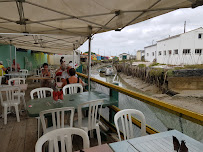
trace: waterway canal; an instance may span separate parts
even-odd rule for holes
[[[135,109],[139,110],[143,112],[146,118],[146,123],[152,127],[153,128],[160,132],[166,131],[170,129],[175,129],[186,134],[191,137],[203,143],[203,129],[202,125],[197,124],[173,114],[161,109],[145,103],[136,99],[130,97],[121,93],[119,93],[119,108],[122,109]],[[100,80],[111,83],[116,83],[120,86],[135,91],[142,92],[137,89],[133,88],[127,84],[116,74],[113,76],[106,76],[98,71],[101,69],[97,69],[97,72],[93,71],[92,76]],[[104,92],[108,94],[109,93],[109,89],[101,85],[97,84],[95,84],[95,89]]]

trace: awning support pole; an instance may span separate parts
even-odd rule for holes
[[[10,71],[12,71],[12,56],[11,56],[11,43],[10,43],[10,65],[7,65],[10,66]],[[10,41],[11,42],[11,41]],[[9,62],[8,62],[9,63]]]
[[[88,38],[89,39],[88,48],[88,91],[90,91],[90,84],[91,70],[91,42],[92,34],[91,36],[92,31],[92,27],[89,26],[90,34]]]
[[[75,44],[73,44],[73,68],[75,68],[75,61],[74,56],[75,48]]]
[[[16,46],[15,48],[15,72],[17,72],[17,68],[16,59]]]

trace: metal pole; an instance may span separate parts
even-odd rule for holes
[[[88,40],[89,38],[88,51],[88,58],[89,56],[88,63],[88,91],[90,91],[90,84],[91,70],[91,36],[89,36]]]
[[[16,60],[16,46],[15,48],[15,73],[17,71],[17,67]]]
[[[74,56],[75,48],[75,44],[73,44],[73,68],[75,68],[75,61]]]
[[[79,51],[78,54],[79,52],[78,60],[78,64],[80,67],[81,63],[80,61],[81,59],[80,55],[81,56],[80,52],[81,53],[79,49]]]
[[[10,71],[12,71],[12,62],[11,49],[11,43],[10,46],[10,65],[7,66],[10,66]],[[9,63],[9,62],[8,61],[8,63]]]
[[[90,31],[90,34],[88,38],[89,39],[88,50],[88,58],[89,56],[88,63],[88,91],[90,91],[90,84],[91,70],[91,40],[92,36],[91,35],[92,29],[93,28],[89,27]]]

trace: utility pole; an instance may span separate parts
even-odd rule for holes
[[[184,23],[184,34],[186,31],[186,20]]]

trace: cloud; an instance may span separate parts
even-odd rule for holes
[[[184,23],[186,20],[186,31],[192,30],[203,26],[203,22],[202,18],[203,14],[203,6],[193,9],[189,8],[185,9],[181,9],[162,15],[143,22],[128,26],[121,31],[120,32],[112,31],[107,32],[94,35],[92,42],[92,52],[98,53],[102,55],[118,55],[124,52],[132,54],[135,54],[137,50],[143,49],[147,46],[152,44],[159,40],[178,34],[183,33],[184,29]],[[79,49],[83,52],[88,51],[88,44],[86,41]]]

